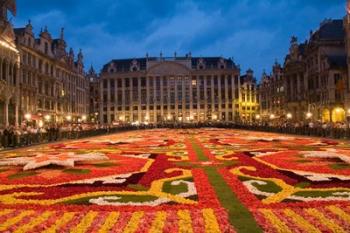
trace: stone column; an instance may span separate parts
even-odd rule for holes
[[[108,79],[107,80],[107,121],[109,125],[111,122],[111,113],[110,115],[111,111],[110,112],[111,105],[111,97],[110,86],[111,88],[110,81],[112,80]]]
[[[193,83],[192,76],[189,76],[189,82],[190,80],[189,86],[190,84],[189,88],[190,94],[189,93],[190,99],[189,101],[191,102],[189,103],[190,105],[190,118],[193,117]]]
[[[198,75],[196,76],[197,86],[196,90],[197,92],[197,121],[200,121],[201,111],[201,103],[200,88],[200,80]]]
[[[130,121],[133,122],[136,120],[133,118],[134,114],[134,108],[133,104],[134,106],[133,95],[133,78],[128,78],[129,80],[130,93],[129,94],[129,109]]]
[[[151,117],[150,114],[150,90],[149,81],[150,77],[146,77],[146,114],[149,118]],[[150,118],[149,120],[151,120]]]
[[[10,100],[6,95],[5,99],[6,98],[4,107],[5,115],[5,126],[8,127],[9,125],[9,100]]]
[[[216,104],[214,93],[214,86],[215,88],[214,81],[214,76],[211,76],[211,114],[210,112],[211,116],[212,121],[213,120],[212,118],[214,113],[216,115],[217,113],[216,112],[217,110],[215,106]],[[218,119],[218,116],[217,117]]]
[[[178,89],[177,91],[178,81],[179,81],[177,76],[174,77],[175,85],[174,84],[175,92],[175,116],[172,117],[177,121],[178,119],[178,115],[179,117],[178,113],[179,109],[178,108]]]
[[[15,126],[18,127],[19,125],[19,105],[18,100],[16,100],[15,107]]]
[[[184,75],[184,78],[183,76],[181,80],[182,94],[182,104],[181,102],[182,108],[182,120],[185,121],[187,116],[186,113],[186,90],[185,86],[186,78]]]
[[[163,76],[158,77],[160,78],[160,101],[161,111],[161,115],[160,113],[162,120],[161,118],[162,122],[164,118],[164,100],[163,95],[164,97],[163,81],[165,77]]]
[[[100,119],[100,124],[106,123],[102,121],[104,120],[103,118],[104,113],[103,111],[103,107],[105,103],[104,104],[103,93],[103,80],[100,80],[99,84],[100,86],[100,102],[99,107],[100,117],[99,115]],[[62,111],[64,111],[64,106],[61,107],[63,108]]]
[[[222,97],[221,90],[222,92],[221,79],[226,77],[223,76],[223,77],[219,75],[217,78],[219,79],[217,79],[218,83],[218,119],[221,120],[222,120]]]
[[[238,92],[239,102],[238,109],[239,107],[238,111],[240,115],[241,114],[242,110],[241,105],[242,100],[241,89],[241,85],[240,78],[238,75]],[[242,118],[240,116],[238,117]]]
[[[158,123],[157,114],[157,94],[156,89],[157,81],[157,77],[153,77],[153,108],[154,122],[157,123]]]
[[[204,82],[204,112],[205,110],[204,115],[204,120],[207,121],[208,119],[207,115],[208,109],[208,103],[207,99],[208,101],[207,90],[207,78],[208,78],[207,76],[203,76]]]
[[[138,86],[138,121],[141,122],[142,122],[142,107],[141,107],[142,105],[141,100],[142,102],[141,97],[141,78],[139,75],[137,78],[138,82],[137,80]]]
[[[125,82],[125,78],[120,79],[122,80],[122,115],[123,121],[125,121],[126,109],[125,111],[126,98],[125,91],[126,87]]]
[[[167,102],[168,106],[167,107],[167,117],[170,116],[171,116],[171,110],[172,112],[171,105],[171,101],[170,88],[171,90],[170,83],[170,77],[168,76],[164,78],[167,78],[167,97],[168,95]]]
[[[118,110],[119,105],[118,92],[118,78],[116,79],[114,79],[114,92],[115,98],[114,102],[115,100],[114,105],[114,114],[116,118],[116,119],[114,120],[119,121],[119,116],[120,112]]]
[[[224,82],[225,88],[224,86],[225,90],[225,120],[228,121],[228,114],[229,116],[228,109],[229,111],[228,106],[229,102],[228,95],[228,78],[230,78],[229,74],[228,76],[227,74],[225,77],[225,84]]]

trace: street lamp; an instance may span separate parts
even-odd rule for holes
[[[38,124],[38,125],[41,129],[44,125],[44,123],[41,119]]]
[[[260,115],[256,115],[255,119],[256,117],[256,120],[260,120],[261,118],[261,116]]]
[[[309,111],[306,115],[306,118],[309,119],[312,117],[312,113],[310,112]]]
[[[288,118],[286,119],[292,119],[293,117],[291,113],[287,113],[286,117]]]
[[[49,115],[45,115],[44,117],[45,121],[49,122],[51,120],[51,116]]]
[[[85,115],[83,115],[81,119],[82,121],[86,121],[87,120],[87,116]]]
[[[270,117],[271,120],[275,119],[275,115],[273,114],[271,114]]]
[[[25,114],[24,118],[28,121],[30,121],[32,117],[33,116],[29,113]]]
[[[69,116],[66,116],[66,120],[70,122],[72,120],[72,116],[71,115],[67,115]]]

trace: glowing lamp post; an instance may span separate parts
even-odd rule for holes
[[[147,126],[149,122],[149,116],[147,114],[144,119],[146,121],[144,122]]]
[[[44,123],[41,119],[38,124],[38,125],[41,129],[42,127],[43,129]]]
[[[288,120],[291,120],[293,117],[294,116],[290,113],[289,112],[286,116]]]
[[[44,118],[46,122],[50,122],[51,118],[51,116],[49,115],[45,115]]]
[[[309,112],[306,114],[306,118],[309,119],[311,119],[313,115],[311,114],[313,113]]]
[[[81,119],[84,123],[87,119],[87,116],[85,115],[84,114],[81,118]]]
[[[69,122],[73,121],[72,120],[72,116],[71,115],[67,115],[69,116],[66,116],[66,120]]]
[[[27,122],[31,121],[32,115],[30,113],[26,113],[28,114],[25,114],[24,119],[25,117],[26,121],[29,121]]]
[[[270,120],[274,120],[275,119],[275,115],[273,114],[270,115]]]

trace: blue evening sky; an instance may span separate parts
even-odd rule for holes
[[[97,71],[106,63],[115,58],[125,58],[144,57],[147,52],[152,56],[159,56],[161,50],[165,56],[173,56],[175,50],[179,56],[191,51],[194,56],[218,56],[233,57],[236,63],[241,64],[242,74],[250,67],[255,71],[258,79],[264,69],[269,72],[273,63],[276,59],[282,63],[289,47],[290,36],[295,35],[303,42],[309,34],[310,30],[315,30],[324,18],[342,18],[345,14],[345,0],[48,0],[17,0],[17,16],[11,20],[16,27],[23,27],[30,18],[37,34],[46,25],[54,37],[58,37],[61,26],[65,28],[67,43],[76,50],[83,49],[85,60],[85,64],[88,69],[92,63]]]

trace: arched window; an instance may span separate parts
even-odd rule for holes
[[[6,78],[7,74],[6,76],[7,70],[6,63],[7,62],[3,61],[2,66],[2,73],[3,71],[2,75],[2,79],[5,80],[6,80],[7,76]]]
[[[17,65],[14,65],[13,70],[14,68],[13,75],[13,84],[16,85],[17,83]]]

